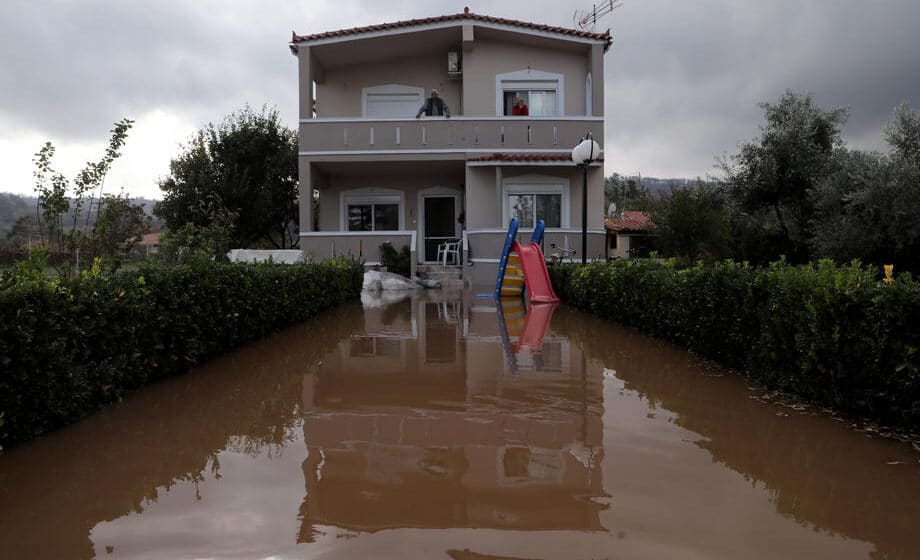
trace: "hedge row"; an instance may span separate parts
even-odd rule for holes
[[[642,261],[549,268],[553,285],[563,301],[587,311],[687,347],[694,352],[740,370],[769,387],[793,393],[814,403],[888,425],[914,429],[920,428],[920,283],[903,274],[889,284],[879,280],[875,271],[855,263],[841,267],[829,261],[794,267],[779,262],[765,269],[727,262],[708,267],[679,269],[670,264]]]
[[[152,380],[182,373],[205,360],[358,296],[362,282],[362,266],[356,262],[339,259],[321,263],[286,266],[266,264],[200,264],[172,267],[146,265],[136,271],[107,277],[96,276],[57,282],[28,280],[10,283],[0,291],[0,444],[6,447],[85,416],[118,399],[122,393],[139,387]]]

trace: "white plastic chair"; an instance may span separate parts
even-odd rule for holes
[[[438,245],[437,255],[436,260],[446,267],[449,259],[455,264],[460,264],[460,251],[461,241],[457,240],[455,241],[448,241]]]

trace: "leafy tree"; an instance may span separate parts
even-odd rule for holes
[[[660,194],[651,201],[651,219],[656,228],[658,247],[667,255],[678,257],[687,264],[700,260],[710,262],[727,256],[730,229],[727,210],[722,191],[715,186],[698,180],[695,184],[685,187],[672,187],[670,192]]]
[[[605,206],[608,208],[610,203],[615,203],[617,212],[642,209],[647,205],[650,200],[650,195],[648,189],[639,182],[633,179],[623,177],[616,173],[605,179]]]
[[[40,243],[41,239],[39,225],[36,217],[32,215],[25,215],[18,218],[9,232],[6,237],[7,244],[17,248],[31,245],[33,243]]]
[[[103,255],[116,260],[118,264],[126,257],[142,238],[142,234],[149,230],[149,221],[142,205],[132,203],[126,192],[118,195],[105,195],[100,202],[100,209],[94,225],[92,238],[93,246],[93,255]]]
[[[832,171],[817,186],[814,192],[815,215],[812,222],[813,236],[811,244],[814,255],[845,261],[856,259],[876,264],[894,264],[901,269],[920,271],[920,162],[920,116],[903,105],[897,108],[885,132],[891,151],[888,155],[840,149],[835,154]]]
[[[238,214],[227,209],[223,204],[218,195],[212,193],[199,200],[193,211],[200,218],[197,223],[190,221],[175,229],[170,229],[161,237],[158,256],[162,260],[173,263],[206,260],[223,260],[233,244],[233,234],[238,218]]]
[[[787,91],[776,104],[762,103],[765,120],[760,138],[742,145],[740,151],[722,164],[728,193],[732,204],[736,239],[740,240],[739,253],[752,252],[751,248],[758,244],[765,254],[747,254],[742,256],[756,261],[769,260],[784,254],[792,261],[807,261],[813,204],[811,192],[826,175],[835,149],[842,147],[841,128],[847,117],[847,110],[840,108],[825,110],[817,105],[811,96]]]
[[[113,163],[120,155],[133,121],[125,118],[114,125],[108,146],[98,162],[88,162],[72,181],[53,168],[52,161],[56,148],[47,141],[35,156],[34,180],[38,197],[37,216],[41,237],[47,240],[52,249],[61,253],[68,259],[60,270],[63,275],[70,276],[79,268],[79,262],[90,263],[99,258],[110,260],[116,268],[130,247],[130,239],[137,238],[146,226],[141,206],[132,205],[126,195],[106,196],[103,191],[106,177]],[[97,218],[105,216],[103,222],[90,228],[94,214]]]
[[[914,111],[906,104],[901,104],[895,109],[893,117],[884,130],[887,142],[892,149],[894,156],[905,163],[920,166],[920,114]]]
[[[215,200],[236,217],[232,229],[228,231],[232,245],[243,247],[266,245],[281,248],[297,246],[298,238],[297,134],[281,124],[277,110],[262,109],[258,114],[248,107],[230,115],[218,126],[210,124],[200,131],[170,164],[170,175],[159,185],[165,197],[155,208],[155,214],[164,219],[168,230],[179,231],[189,223],[200,229],[212,227],[214,218],[222,215],[208,210]],[[226,224],[217,224],[218,229],[225,230]]]

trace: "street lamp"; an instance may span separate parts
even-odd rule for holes
[[[596,158],[600,151],[599,145],[594,141],[590,132],[588,132],[582,142],[577,145],[572,151],[572,159],[577,166],[581,166],[583,170],[583,189],[582,212],[582,265],[586,264],[587,242],[587,175],[588,167]]]

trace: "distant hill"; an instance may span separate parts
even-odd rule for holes
[[[27,215],[35,216],[37,199],[35,197],[23,196],[10,193],[0,193],[0,236],[4,237],[10,231],[17,220],[21,217]]]
[[[666,178],[648,177],[643,175],[641,178],[641,185],[646,187],[651,194],[657,194],[661,192],[667,192],[674,186],[683,187],[696,181],[696,179],[680,178]],[[638,181],[639,175],[629,175],[622,178]]]
[[[10,193],[0,193],[0,238],[5,238],[19,218],[26,215],[35,216],[36,212],[37,198],[33,196],[26,196]],[[143,198],[133,198],[132,202],[141,204],[144,208],[145,212],[151,219],[153,227],[162,226],[162,221],[157,219],[153,215],[153,206],[159,201],[155,200]]]

